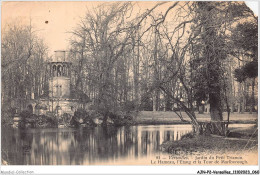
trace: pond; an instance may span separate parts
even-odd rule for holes
[[[189,125],[149,125],[147,126],[139,126],[121,127],[117,128],[113,127],[101,128],[103,127],[97,127],[90,129],[85,128],[75,129],[70,128],[58,129],[33,129],[21,130],[9,128],[2,129],[2,156],[6,157],[7,161],[12,165],[83,165],[106,164],[134,164],[141,160],[147,160],[145,164],[149,164],[148,157],[155,156],[161,153],[160,145],[166,141],[170,141],[179,140],[181,136],[191,131],[192,127]]]
[[[2,136],[2,146],[3,150],[6,150],[7,159],[11,164],[20,165],[80,165],[97,164],[101,163],[104,164],[117,161],[141,159],[147,156],[158,153],[160,150],[160,146],[163,142],[171,140],[178,140],[182,135],[191,131],[192,127],[189,125],[152,125],[148,126],[141,126],[119,127],[120,128],[110,127],[104,128],[100,127],[96,127],[92,129],[83,128],[77,129],[31,129],[25,130],[9,129]]]

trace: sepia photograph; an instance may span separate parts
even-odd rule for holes
[[[193,171],[194,174],[259,174],[259,168],[252,170],[245,165],[258,165],[258,2],[250,1],[42,1],[2,1],[1,6],[1,165],[3,174],[11,174],[10,165],[64,165],[68,166],[77,165],[85,166],[94,165],[141,165],[173,167],[184,166],[205,166],[198,171]],[[33,171],[14,170],[13,174],[38,174]],[[223,167],[206,172],[205,165]],[[240,167],[226,173],[227,165]]]

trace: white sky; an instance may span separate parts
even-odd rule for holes
[[[69,44],[69,39],[71,34],[68,32],[75,28],[80,16],[82,17],[87,10],[87,8],[92,8],[92,2],[85,3],[87,2],[2,2],[2,27],[4,27],[3,23],[15,21],[16,22],[25,23],[29,24],[30,19],[31,17],[32,24],[38,35],[43,38],[45,42],[49,48],[49,55],[53,55],[55,50],[66,50]],[[48,24],[44,23],[48,20]]]
[[[259,5],[258,1],[245,1],[246,5],[254,12],[257,17],[258,15]]]
[[[55,50],[66,50],[69,45],[69,39],[71,35],[68,31],[72,31],[76,26],[81,16],[82,18],[87,10],[87,9],[91,9],[102,2],[88,2],[84,1],[74,2],[56,2],[49,2],[37,1],[39,2],[32,1],[26,2],[2,2],[2,28],[4,28],[7,22],[18,21],[21,23],[25,23],[29,24],[30,17],[35,30],[39,30],[37,33],[42,37],[49,48],[49,55],[53,55]],[[254,12],[258,16],[258,1],[247,1],[246,3]],[[145,9],[149,8],[148,2],[145,2]],[[44,23],[48,20],[48,24]]]

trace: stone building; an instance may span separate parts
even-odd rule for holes
[[[49,82],[49,86],[48,97],[36,99],[32,99],[32,100],[28,106],[30,107],[34,114],[39,115],[43,114],[47,115],[52,113],[60,116],[66,113],[73,115],[76,109],[83,106],[79,101],[79,99],[72,98],[71,89],[71,70],[72,64],[67,56],[65,51],[55,51],[55,57],[48,61]]]

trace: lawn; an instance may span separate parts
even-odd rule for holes
[[[180,152],[184,153],[187,156],[191,156],[197,155],[201,156],[206,155],[223,156],[223,155],[227,156],[234,155],[240,157],[243,159],[247,160],[247,164],[257,164],[258,146],[258,129],[257,125],[243,128],[231,128],[230,133],[227,137],[218,136],[214,135],[207,135],[209,136],[203,135],[195,136],[190,133],[183,136],[180,140],[174,141],[167,141],[161,145],[163,151],[169,153],[173,155]],[[229,162],[222,162],[225,163],[229,164]]]
[[[182,124],[185,123],[181,121],[177,114],[171,111],[165,111],[167,112],[161,111],[140,111],[137,116],[136,118],[136,122],[139,124]],[[231,113],[230,118],[230,123],[256,123],[256,121],[258,117],[257,113],[250,114],[248,113],[240,114],[242,113]],[[198,120],[199,121],[210,121],[210,114],[204,113],[205,114],[201,114],[195,113]],[[185,120],[190,121],[189,117],[187,116],[185,112],[181,112],[181,114]],[[227,113],[223,113],[224,120],[227,120]]]

